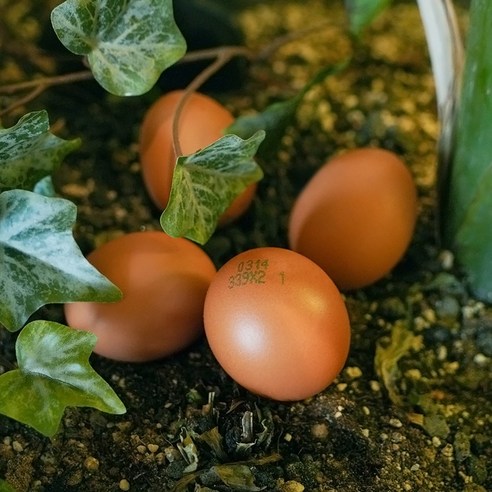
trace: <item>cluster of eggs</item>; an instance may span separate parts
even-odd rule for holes
[[[366,148],[346,152],[329,160],[311,179],[299,195],[291,211],[288,232],[289,248],[265,247],[248,250],[232,258],[217,271],[212,261],[199,246],[183,238],[172,238],[160,231],[137,232],[119,237],[103,245],[88,256],[89,261],[122,290],[124,299],[115,303],[73,303],[65,305],[66,323],[75,328],[91,331],[98,336],[95,353],[117,360],[139,362],[157,359],[178,352],[198,338],[204,330],[210,348],[223,369],[238,383],[254,393],[282,401],[300,400],[320,392],[336,378],[348,358],[350,339],[350,320],[341,292],[364,287],[385,276],[401,259],[410,243],[417,216],[417,195],[412,177],[406,166],[395,154],[382,149]],[[159,98],[147,112],[141,128],[140,149],[143,178],[150,196],[160,209],[164,209],[168,200],[176,157],[172,142],[173,117],[183,92],[175,91]],[[221,104],[206,96],[195,92],[183,107],[178,133],[183,154],[190,154],[218,139],[234,118]],[[221,220],[224,224],[237,217],[247,209],[255,193],[254,184],[234,201]]]

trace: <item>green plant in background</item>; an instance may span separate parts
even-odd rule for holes
[[[79,140],[64,141],[49,133],[48,115],[44,112],[26,114],[15,126],[0,131],[0,321],[9,331],[18,331],[41,305],[81,300],[108,301],[119,299],[120,292],[84,260],[71,234],[75,219],[75,205],[52,194],[50,178],[65,156],[79,146]],[[488,0],[473,0],[471,10],[471,23],[462,95],[456,125],[449,141],[453,144],[449,172],[444,173],[449,179],[448,194],[442,194],[443,236],[467,274],[472,290],[483,299],[492,301],[492,263],[488,256],[492,247],[491,208],[492,168],[492,148],[487,140],[492,130],[492,52],[488,36],[492,29],[492,6]],[[108,0],[67,0],[52,11],[52,25],[63,44],[75,53],[86,57],[93,76],[107,91],[119,96],[140,95],[152,88],[161,72],[185,56],[186,44],[174,21],[171,0],[117,2]],[[113,413],[124,413],[124,406],[111,389],[89,366],[88,359],[95,339],[48,320],[28,323],[19,334],[16,347],[18,368],[0,375],[0,412],[29,425],[48,436],[56,432],[66,406],[89,406]],[[166,232],[189,237],[203,244],[213,232],[218,216],[247,184],[259,180],[263,174],[252,158],[258,149],[267,151],[279,141],[288,125],[292,124],[299,101],[313,85],[344,68],[342,64],[322,71],[297,97],[271,106],[258,115],[238,119],[229,129],[230,133],[202,151],[179,159],[169,206],[160,218]],[[352,34],[359,36],[372,19],[389,4],[391,0],[346,0]],[[248,56],[245,50],[236,49],[221,57],[217,55],[216,66],[239,54]],[[34,407],[25,407],[28,394],[36,394]],[[210,192],[198,197],[193,188],[210,187]],[[196,223],[196,215],[209,218]],[[234,162],[229,161],[231,151],[235,156]],[[79,79],[88,78],[84,71]]]
[[[471,0],[469,11],[469,24],[464,52],[451,0],[417,0],[426,32],[435,79],[441,132],[439,145],[438,190],[438,224],[442,245],[454,253],[458,265],[463,271],[471,291],[475,297],[488,303],[492,302],[492,73],[492,3],[487,0]],[[351,15],[351,29],[357,36],[392,0],[346,0],[347,9]]]
[[[466,59],[461,81],[462,86],[458,101],[450,155],[441,206],[442,210],[441,224],[444,244],[454,252],[457,260],[467,277],[474,295],[487,302],[492,302],[492,2],[485,0],[472,0],[470,11],[470,22],[467,40]]]

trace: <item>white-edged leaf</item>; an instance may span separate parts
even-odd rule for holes
[[[121,292],[92,266],[83,256],[73,237],[72,232],[76,217],[76,206],[66,199],[47,197],[25,190],[13,190],[0,193],[0,322],[11,331],[19,330],[33,312],[45,304],[79,301],[115,301],[121,297]]]
[[[455,122],[464,58],[464,49],[452,0],[417,0],[422,21],[427,41],[428,49],[431,60],[436,91],[438,116],[440,124],[440,132],[438,146],[437,192],[439,197],[437,218],[439,222],[439,228],[447,220],[442,205],[448,198],[449,186],[449,169],[453,150],[455,135]]]
[[[150,90],[164,70],[179,60],[186,53],[186,43],[174,20],[172,0],[67,0],[52,10],[51,22],[58,37],[67,49],[77,54],[86,56],[94,76],[101,86],[111,93],[122,96],[139,95]]]
[[[439,118],[442,122],[448,106],[452,104],[457,95],[461,73],[464,61],[464,50],[460,32],[458,26],[455,11],[451,0],[417,0],[426,38],[434,76],[439,114]]]
[[[11,189],[23,189],[32,191],[37,183],[44,178],[51,175],[59,166],[66,155],[80,145],[80,139],[66,141],[50,133],[48,114],[45,110],[26,114],[13,126],[7,129],[0,129],[0,192]]]
[[[61,324],[47,321],[32,321],[22,330],[16,342],[16,353],[19,368],[0,375],[0,413],[32,427],[48,437],[56,434],[66,406],[91,407],[108,413],[121,414],[125,412],[125,406],[111,388],[93,369],[89,363],[89,357],[97,339],[94,334],[69,328]]]
[[[205,244],[215,229],[219,218],[237,196],[241,194],[249,185],[260,180],[263,176],[263,172],[253,158],[265,136],[265,131],[259,131],[247,140],[231,134],[226,135],[210,145],[194,154],[178,158],[174,172],[169,201],[160,219],[163,230],[172,237],[186,237],[201,244]]]

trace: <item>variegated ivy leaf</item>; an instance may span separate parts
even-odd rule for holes
[[[9,189],[23,189],[32,191],[37,183],[42,179],[52,174],[67,154],[77,148],[80,144],[80,140],[76,139],[68,141],[62,139],[50,133],[48,115],[46,111],[31,112],[22,117],[14,127],[6,129],[0,129],[0,192]]]
[[[72,230],[76,217],[76,206],[68,200],[48,197],[24,190],[13,190],[0,193],[0,322],[11,331],[19,330],[33,312],[45,304],[78,301],[115,301],[121,297],[120,291],[102,275],[85,259],[73,238]]]
[[[94,76],[101,86],[111,93],[122,96],[139,95],[150,90],[164,70],[179,60],[186,53],[186,43],[174,20],[172,0],[66,0],[52,11],[51,19],[53,27],[58,37],[67,49],[77,54],[86,56]]]
[[[65,410],[67,406],[92,407],[111,414],[121,414],[125,412],[124,405],[108,384],[93,370],[88,360],[97,339],[94,334],[73,329],[54,322],[44,321],[32,321],[22,330],[16,342],[16,350],[18,369],[0,375],[0,413],[32,427],[46,436],[51,436],[56,433]]]
[[[226,135],[207,147],[194,154],[178,158],[173,176],[169,202],[160,219],[162,227],[166,233],[174,237],[186,237],[204,245],[215,230],[219,218],[237,196],[241,194],[248,186],[260,180],[263,176],[263,172],[253,158],[265,136],[265,131],[259,131],[246,141],[233,134]]]

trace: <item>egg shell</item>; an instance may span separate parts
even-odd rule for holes
[[[316,394],[325,388],[336,378],[347,358],[350,344],[350,327],[348,314],[342,297],[333,282],[315,263],[299,254],[284,248],[265,247],[246,251],[233,258],[220,268],[210,285],[205,301],[204,314],[205,333],[212,352],[225,371],[238,383],[252,392],[280,401],[301,400]]]
[[[159,209],[163,210],[168,203],[174,169],[177,157],[174,151],[173,142],[173,121],[176,109],[184,93],[182,90],[176,90],[162,96],[154,102],[147,112],[141,125],[139,141],[139,148],[142,174],[145,186],[152,200]],[[180,116],[178,132],[179,141],[183,155],[190,155],[211,144],[223,136],[225,130],[234,120],[232,114],[224,107],[213,99],[203,94],[194,92],[187,101]],[[247,187],[231,204],[221,217],[220,226],[233,221],[246,211],[255,196],[256,183]]]
[[[88,255],[88,261],[122,290],[123,300],[113,303],[77,302],[64,305],[67,322],[71,327],[92,332],[98,337],[94,352],[112,359],[131,362],[142,362],[160,358],[178,352],[196,340],[203,333],[203,305],[207,289],[217,269],[204,251],[195,244],[183,238],[173,238],[160,231],[147,231],[128,234],[109,241]]]
[[[289,221],[289,244],[292,249],[310,258],[324,269],[341,290],[357,289],[371,284],[388,274],[402,258],[411,241],[417,217],[417,192],[411,173],[400,158],[390,151],[373,148],[365,148],[350,151],[335,157],[326,163],[312,178],[301,192],[293,206]]]

